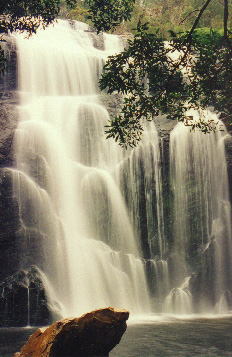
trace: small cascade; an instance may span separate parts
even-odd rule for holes
[[[132,228],[124,201],[121,195],[120,191],[111,175],[104,170],[95,168],[94,168],[86,173],[83,178],[81,188],[85,209],[89,221],[88,228],[89,226],[90,235],[100,240],[106,239],[105,243],[110,244],[116,251],[123,251],[128,253],[132,253],[136,256],[138,256],[139,252],[134,236]]]
[[[170,281],[169,277],[170,275],[168,267],[168,262],[164,260],[157,260],[159,261],[151,260],[147,260],[146,263],[146,269],[149,281],[149,286],[152,298],[153,306],[154,311],[159,312],[163,311],[162,310],[162,305],[165,298],[168,294],[170,290]]]
[[[158,134],[154,122],[144,123],[144,131],[142,139],[140,143],[130,154],[120,166],[120,170],[121,188],[124,194],[137,234],[140,238],[145,258],[153,258],[158,257],[162,260],[166,252],[166,241],[164,231],[163,202],[160,155],[159,140]]]
[[[192,298],[191,294],[189,290],[189,283],[190,277],[187,277],[181,287],[177,288],[173,288],[165,299],[163,305],[163,312],[168,313],[181,314],[179,315],[186,314],[190,314],[193,312],[192,303]]]
[[[14,194],[20,206],[20,218],[24,236],[21,254],[26,257],[22,263],[28,268],[32,264],[37,266],[45,286],[49,305],[54,316],[77,316],[88,311],[106,306],[125,307],[132,313],[144,313],[150,311],[150,303],[140,243],[134,232],[126,205],[117,182],[118,165],[124,161],[127,154],[113,141],[105,140],[104,127],[109,119],[109,114],[101,104],[98,89],[98,80],[108,55],[119,51],[123,48],[118,37],[106,34],[100,40],[83,24],[61,21],[39,32],[27,41],[22,34],[15,34],[19,55],[19,81],[21,97],[20,114],[21,120],[16,131],[14,146],[16,167],[8,170],[13,178]]]
[[[231,271],[232,254],[231,219],[231,209],[229,200],[227,170],[225,155],[224,140],[227,130],[220,124],[223,131],[218,131],[206,135],[198,130],[192,132],[182,123],[178,123],[171,134],[170,143],[171,177],[174,196],[174,243],[172,263],[172,270],[175,277],[174,287],[179,285],[190,273],[194,272],[191,282],[191,289],[195,295],[196,308],[198,312],[212,311],[225,291],[232,288]],[[218,122],[217,117],[209,112],[204,112],[205,116]],[[195,112],[190,112],[192,117],[197,121],[199,115]]]
[[[28,328],[30,325],[30,289],[28,285],[27,292],[27,302],[28,308],[27,323]]]
[[[215,310],[214,312],[218,314],[224,314],[230,312],[231,312],[232,300],[232,295],[231,291],[227,290],[223,292],[218,302],[215,306]]]

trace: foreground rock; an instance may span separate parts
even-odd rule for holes
[[[52,357],[71,357],[104,356],[108,356],[110,351],[119,343],[127,327],[126,322],[129,316],[129,312],[123,309],[114,309],[110,307],[93,311],[83,315],[79,318],[66,319],[56,322],[48,328],[40,328],[30,337],[28,341],[23,347],[20,353],[16,353],[14,357]]]

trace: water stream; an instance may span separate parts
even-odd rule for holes
[[[162,153],[160,139],[154,122],[144,125],[144,136],[139,146],[132,150],[124,150],[111,140],[105,140],[104,128],[110,117],[108,109],[115,107],[114,99],[99,93],[98,82],[108,55],[118,52],[123,48],[119,37],[107,34],[97,37],[86,25],[75,22],[58,21],[55,25],[40,31],[28,40],[21,34],[17,34],[19,88],[21,101],[19,109],[21,119],[16,132],[14,141],[15,167],[8,170],[13,178],[14,194],[19,204],[20,219],[25,239],[21,248],[22,268],[26,270],[32,265],[37,265],[46,290],[50,308],[56,316],[76,316],[94,309],[108,306],[123,307],[135,314],[158,312],[182,314],[197,312],[227,312],[232,308],[231,279],[231,217],[224,146],[225,131],[207,135],[197,132],[192,132],[180,122],[170,135],[170,203],[168,209],[172,218],[172,226],[167,236],[167,218],[164,213],[165,198],[162,177]]]
[[[59,307],[62,316],[76,315],[105,306],[123,306],[133,312],[149,312],[149,299],[144,267],[139,243],[135,236],[126,205],[116,180],[115,170],[125,155],[116,144],[105,140],[104,127],[110,116],[99,100],[97,82],[108,54],[120,50],[121,45],[118,37],[104,34],[102,51],[94,47],[94,37],[89,35],[85,24],[71,23],[61,21],[26,41],[21,34],[16,36],[19,53],[19,84],[21,95],[20,115],[21,120],[15,135],[14,148],[16,155],[16,166],[12,171],[15,192],[20,208],[20,216],[27,236],[38,243],[38,254],[34,262],[46,276],[47,285],[51,285],[54,301],[50,301],[51,306]]]
[[[209,311],[226,312],[231,302],[230,293],[231,285],[231,269],[232,257],[231,234],[231,208],[229,198],[227,168],[224,139],[226,135],[226,130],[222,123],[214,134],[204,134],[198,130],[192,132],[180,122],[171,133],[170,142],[171,177],[174,194],[174,238],[173,251],[175,256],[173,265],[176,284],[180,284],[177,290],[172,291],[171,295],[176,295],[178,299],[182,299],[186,301],[184,309],[185,313],[192,312],[193,307],[191,301],[190,287],[189,285],[191,273],[189,266],[194,267],[198,275],[197,279],[192,276],[193,286],[195,283],[196,305],[195,311],[203,313]],[[217,117],[208,111],[204,115],[218,122]],[[196,121],[199,114],[192,112]],[[166,299],[172,300],[170,296]]]

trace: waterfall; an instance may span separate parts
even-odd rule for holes
[[[28,272],[33,265],[45,290],[49,308],[54,317],[79,315],[91,310],[108,306],[123,307],[135,314],[158,312],[182,314],[209,312],[219,313],[229,311],[232,307],[232,281],[231,272],[232,256],[231,213],[224,143],[226,129],[206,135],[198,130],[192,131],[182,123],[178,123],[170,134],[170,155],[168,159],[167,140],[163,143],[154,122],[143,123],[144,134],[137,148],[125,150],[112,140],[105,138],[104,127],[119,108],[121,99],[115,93],[110,97],[105,93],[99,94],[98,83],[108,56],[120,52],[123,48],[120,37],[109,34],[95,35],[87,25],[76,22],[59,21],[44,30],[40,30],[28,40],[23,34],[15,34],[18,54],[18,75],[20,98],[19,112],[20,120],[14,139],[14,167],[4,169],[13,179],[14,198],[18,203],[20,228],[17,233],[20,243],[21,270]],[[206,111],[205,116],[218,120],[212,113]],[[192,111],[191,116],[197,121],[199,114]],[[30,290],[28,289],[28,312],[30,309]]]
[[[185,283],[185,288],[179,288],[186,277],[194,271],[196,276],[192,276],[192,289],[195,293],[197,307],[194,309],[199,312],[212,311],[214,306],[221,307],[221,312],[226,310],[222,307],[225,296],[232,286],[231,271],[232,265],[231,209],[229,199],[227,170],[224,140],[227,130],[220,124],[221,131],[217,129],[216,133],[204,134],[197,129],[192,132],[182,123],[178,123],[171,134],[170,144],[171,177],[174,196],[174,230],[173,261],[172,266],[175,279],[175,287],[189,294],[189,287]],[[205,112],[205,116],[218,122],[217,117],[209,112]],[[193,119],[198,120],[199,114],[192,111]]]
[[[15,195],[19,203],[20,218],[25,237],[21,255],[27,258],[22,260],[22,265],[36,264],[42,275],[51,309],[65,316],[78,315],[96,308],[105,307],[109,305],[126,308],[133,313],[144,313],[150,311],[150,303],[145,273],[145,266],[139,240],[135,233],[130,215],[118,181],[120,163],[125,161],[129,154],[125,152],[113,141],[105,140],[104,127],[110,118],[108,112],[102,105],[98,90],[98,80],[108,55],[119,51],[123,48],[118,37],[106,34],[102,37],[103,50],[95,47],[99,39],[83,24],[60,21],[54,25],[40,31],[30,39],[25,39],[23,34],[16,34],[19,63],[18,67],[21,102],[19,109],[21,120],[16,131],[14,142],[15,167],[9,170],[12,175]]]

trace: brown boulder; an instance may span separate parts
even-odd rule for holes
[[[48,328],[40,328],[32,335],[30,337],[27,343],[22,348],[20,353],[15,354],[15,357],[58,357],[101,356],[108,356],[109,352],[120,342],[122,336],[127,329],[126,321],[129,317],[129,312],[123,309],[114,309],[110,307],[102,309],[96,310],[83,315],[79,318],[68,318],[56,322]]]

